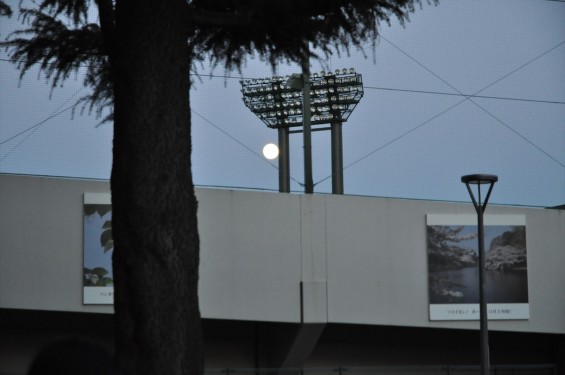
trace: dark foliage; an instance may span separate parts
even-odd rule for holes
[[[428,246],[429,248],[442,250],[443,249],[449,249],[453,243],[458,243],[462,241],[468,240],[476,237],[476,234],[461,235],[461,231],[465,228],[462,226],[450,226],[436,225],[432,226],[430,224],[427,228],[427,234]]]
[[[396,17],[402,24],[408,19],[408,13],[414,10],[414,4],[420,0],[314,0],[310,1],[296,0],[265,1],[259,0],[196,0],[191,3],[195,10],[194,22],[199,23],[191,42],[198,55],[208,54],[214,64],[224,64],[227,69],[240,67],[248,55],[257,54],[270,62],[273,67],[279,62],[288,61],[300,62],[310,52],[308,42],[312,44],[313,49],[320,49],[326,57],[334,52],[347,51],[351,46],[356,47],[367,41],[374,43],[377,39],[379,22],[383,21],[390,24],[392,17]],[[228,14],[229,24],[219,26],[213,23],[199,22],[204,21],[201,16],[202,12]]]
[[[504,232],[501,236],[493,240],[491,247],[496,246],[502,246],[523,247],[526,243],[526,239],[525,226],[515,226],[509,231]]]
[[[69,76],[81,70],[85,70],[84,85],[93,91],[81,99],[77,103],[83,103],[83,110],[87,105],[89,110],[96,109],[98,116],[105,109],[111,108],[113,104],[112,87],[108,72],[108,55],[103,42],[99,24],[89,23],[87,19],[86,3],[78,1],[59,4],[52,0],[45,0],[38,9],[20,9],[20,16],[22,23],[30,25],[26,29],[15,31],[1,45],[9,50],[11,61],[15,63],[20,71],[22,78],[32,67],[37,66],[54,88],[62,85]],[[70,25],[57,17],[61,14],[73,20]]]
[[[12,11],[10,7],[3,1],[0,1],[0,16],[6,16],[10,17],[12,15]]]
[[[92,215],[96,213],[101,217],[105,215],[109,212],[111,211],[111,206],[107,204],[85,204],[84,207],[84,216],[88,216]]]
[[[292,61],[299,62],[306,56],[323,58],[336,53],[349,53],[350,47],[362,49],[362,43],[375,43],[378,36],[378,27],[380,22],[390,23],[395,16],[402,25],[408,20],[408,15],[421,0],[281,0],[275,1],[253,0],[193,0],[186,3],[186,18],[190,28],[189,42],[193,60],[210,60],[214,66],[223,66],[227,69],[240,68],[248,56],[255,55],[270,62],[273,68],[279,63]],[[79,100],[77,104],[82,104],[82,109],[96,110],[98,117],[106,110],[112,113],[113,101],[112,83],[108,58],[111,52],[114,27],[114,3],[108,0],[95,1],[100,13],[101,25],[89,22],[88,11],[92,4],[91,0],[42,0],[37,9],[20,9],[20,19],[30,27],[12,33],[1,45],[9,50],[11,61],[18,65],[22,76],[34,66],[38,66],[54,89],[72,74],[82,69],[86,71],[84,85],[91,89],[91,93]],[[0,0],[0,12],[8,16],[12,10]],[[322,52],[322,56],[313,55],[311,48]],[[109,120],[113,118],[111,114],[102,120]],[[427,0],[429,4],[438,0]]]

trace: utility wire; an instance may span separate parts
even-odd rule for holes
[[[344,166],[343,171],[362,161],[368,158],[374,154],[389,146],[404,137],[410,134],[434,120],[469,99],[464,99],[456,103],[439,113],[428,119],[416,126],[389,141],[370,152]],[[315,186],[331,178],[333,176],[329,175],[314,184]]]
[[[565,101],[553,100],[547,100],[523,98],[519,98],[496,96],[487,96],[467,94],[425,90],[405,89],[386,87],[368,86],[364,86],[364,89],[377,90],[390,91],[405,92],[419,94],[429,94],[449,96],[459,96],[463,97],[487,99],[499,100],[516,101],[549,104],[556,104],[565,105]],[[192,76],[227,79],[245,80],[254,79],[250,77],[236,76],[225,75],[203,74],[197,73],[191,73],[188,75]],[[7,62],[11,62],[11,60],[0,58],[0,61]],[[82,66],[86,68],[86,65]]]
[[[211,121],[192,108],[191,107],[191,112],[195,114],[207,123],[212,126],[225,135],[256,156],[274,168],[276,168],[276,166],[265,160],[264,159],[261,155],[254,150],[249,147],[226,131],[219,126],[215,124]]]
[[[278,170],[279,168],[273,164],[268,161],[260,154],[226,131],[193,109],[191,109],[192,114],[193,113],[225,135],[234,141],[264,162],[270,166]],[[290,177],[291,179],[300,185],[303,184],[291,176]]]
[[[532,99],[516,98],[506,97],[492,96],[476,95],[468,94],[452,93],[433,91],[420,90],[391,88],[370,86],[364,86],[364,89],[404,92],[420,94],[429,94],[449,96],[454,96],[470,98],[489,99],[502,100],[515,101],[528,102],[550,104],[565,104],[565,101],[556,101],[544,100]]]
[[[565,104],[565,102],[530,99],[498,97],[492,96],[481,96],[477,94],[492,86],[536,60],[564,44],[564,41],[518,67],[482,89],[471,95],[464,94],[455,87],[410,55],[390,41],[381,35],[380,37],[417,64],[458,93],[448,93],[433,91],[398,89],[367,86],[368,89],[408,92],[426,94],[458,96],[466,97],[461,101],[390,141],[344,167],[344,170],[356,164],[430,122],[465,101],[470,100],[470,101],[505,127],[561,166],[565,168],[565,164],[561,162],[531,141],[500,119],[471,99],[476,98],[508,100],[554,104]],[[194,113],[226,135],[259,158],[276,169],[278,168],[266,160],[259,154],[237,139],[204,117],[192,108]],[[55,113],[48,117],[44,120],[21,132],[5,140],[0,142],[0,146],[23,134],[43,124],[47,121],[71,109],[73,105],[61,111]],[[206,76],[213,78],[236,79],[244,79],[246,78],[223,75],[203,74],[191,73],[191,75]],[[314,184],[316,185],[330,178],[330,175]],[[14,149],[23,143],[29,136],[16,145]],[[291,179],[299,184],[302,183],[291,177]],[[0,61],[12,61],[7,59],[0,59]],[[5,159],[12,150],[0,160]]]
[[[465,95],[460,92],[454,87],[429,69],[388,40],[381,36],[382,40],[383,39],[426,70],[451,87],[459,93],[459,95],[464,96],[465,98],[443,111],[397,137],[365,155],[344,166],[343,170],[344,170],[364,160],[378,152],[425,125],[457,106],[468,100],[469,100],[515,134],[562,167],[565,168],[565,164],[560,161],[551,155],[494,115],[472,100],[478,94],[497,83],[531,63],[557,48],[565,43],[565,41],[560,43],[525,63],[478,91],[471,95]],[[331,178],[331,175],[313,184],[316,185]]]
[[[458,96],[470,98],[495,99],[499,100],[518,101],[539,103],[552,104],[558,104],[565,105],[565,101],[532,99],[495,96],[485,96],[468,94],[458,93],[453,93],[434,91],[407,89],[391,88],[387,87],[365,86],[364,84],[364,89],[381,90],[390,91],[407,92],[421,94],[429,94],[453,96]],[[254,79],[249,77],[242,77],[226,75],[200,74],[192,73],[190,75],[197,75],[203,77],[245,80]],[[492,85],[505,78],[505,76],[490,84]],[[564,41],[551,49],[555,49],[565,42]],[[520,67],[515,70],[522,69]],[[512,74],[513,72],[506,75]],[[550,52],[551,50],[545,52]],[[483,90],[487,88],[486,86]]]
[[[472,98],[488,99],[527,102],[549,104],[556,104],[565,105],[565,101],[553,100],[547,100],[523,98],[519,98],[496,96],[491,96],[477,95],[458,93],[453,93],[436,91],[409,89],[404,89],[387,87],[369,86],[364,86],[364,89],[374,90],[391,91],[412,93],[419,94],[427,94],[449,96],[456,96]],[[236,79],[240,80],[251,79],[253,78],[235,76],[207,74],[189,73],[193,76],[228,79]],[[11,60],[0,58],[0,61],[10,62]]]
[[[423,64],[396,45],[381,35],[380,37],[392,46],[411,60],[434,76],[454,90],[460,95],[468,98],[472,97],[465,95],[455,87],[448,82]],[[526,62],[482,89],[474,94],[473,96],[481,92],[503,80],[514,73],[549,53],[554,50],[565,44],[564,40],[553,47],[547,50],[541,54],[537,56]]]
[[[539,146],[524,136],[516,130],[476,102],[470,97],[466,97],[465,101],[468,100],[502,125],[517,135],[532,146],[562,167],[565,168],[565,164],[561,162],[544,150]],[[512,74],[549,53],[559,47],[565,44],[565,41],[558,44],[532,59],[528,61],[512,71],[498,79],[476,93],[474,95],[487,89],[506,78]],[[387,39],[383,37],[383,39],[395,48],[415,62],[436,77],[460,94],[463,95],[458,89],[435,73]]]
[[[62,110],[61,109],[67,103],[73,99],[83,88],[81,86],[77,91],[66,100],[59,105],[55,110],[49,117],[30,127],[15,135],[4,141],[0,141],[0,146],[31,130],[34,130],[30,133],[21,141],[3,156],[0,160],[1,161],[8,157],[10,153],[11,153],[28,139],[38,128],[38,127],[46,122],[50,119],[55,117],[73,108],[77,103],[73,105]]]
[[[73,108],[76,104],[72,104],[74,105],[69,106],[64,109],[57,112],[49,116],[43,120],[32,126],[12,136],[7,139],[0,142],[0,146],[12,140],[25,133],[42,125],[52,118],[56,117],[65,112]]]

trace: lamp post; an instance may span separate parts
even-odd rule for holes
[[[485,296],[485,280],[484,276],[485,266],[484,233],[484,228],[483,215],[485,210],[494,185],[498,180],[497,175],[477,174],[461,176],[461,180],[466,186],[470,195],[478,217],[478,230],[479,262],[479,282],[480,316],[480,324],[481,370],[481,375],[490,375],[489,343],[488,345],[488,321],[487,304]],[[481,185],[488,185],[488,192],[482,202],[481,189]],[[477,197],[476,199],[470,185],[477,185]]]
[[[305,193],[313,193],[311,142],[311,132],[327,130],[332,130],[332,194],[343,194],[343,171],[341,126],[347,119],[363,95],[362,76],[353,69],[338,69],[334,72],[326,71],[310,74],[308,61],[305,60],[302,64],[302,73],[289,76],[277,76],[266,78],[241,80],[243,99],[246,106],[254,113],[270,128],[277,129],[279,136],[279,192],[290,192],[289,153],[289,134],[303,133],[304,151]],[[330,127],[319,126],[331,124]]]

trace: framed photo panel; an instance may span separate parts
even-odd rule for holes
[[[110,194],[90,193],[84,193],[83,232],[83,304],[113,304],[113,298],[114,290],[113,285],[112,256],[113,248],[111,198]]]
[[[431,215],[427,216],[427,246],[429,306],[430,320],[479,320],[479,274],[477,217],[472,215]],[[489,320],[510,320],[529,319],[528,280],[528,269],[526,241],[526,224],[524,215],[500,215],[492,216],[484,215],[485,279],[485,293],[487,304],[487,312]]]

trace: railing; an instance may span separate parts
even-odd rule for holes
[[[480,366],[476,365],[435,365],[431,366],[385,366],[357,368],[346,368],[342,367],[334,368],[305,368],[299,369],[287,368],[283,369],[279,368],[239,368],[207,369],[204,375],[479,375],[481,371]],[[557,367],[553,364],[538,364],[536,365],[491,365],[491,375],[557,375]]]

